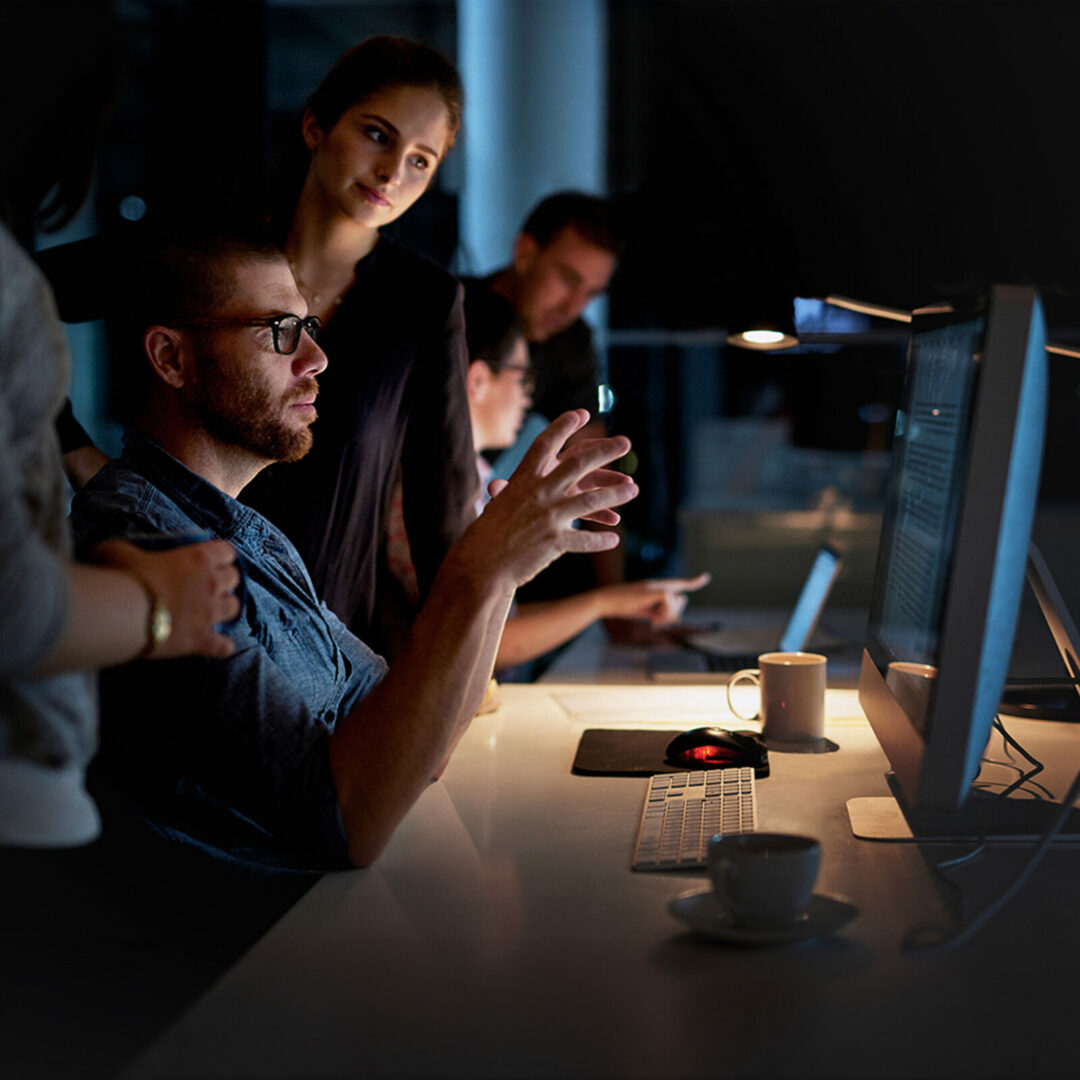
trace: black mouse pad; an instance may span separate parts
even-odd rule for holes
[[[670,730],[585,729],[580,739],[571,772],[582,775],[619,775],[630,776],[687,771],[686,765],[671,765],[665,761],[667,745],[678,732]]]

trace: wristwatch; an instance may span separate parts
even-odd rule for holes
[[[147,582],[136,575],[136,579],[146,592],[150,606],[147,621],[147,633],[145,645],[133,659],[137,660],[147,658],[160,646],[168,640],[172,631],[172,617],[170,612]]]

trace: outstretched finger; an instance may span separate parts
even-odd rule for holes
[[[587,410],[577,409],[565,412],[555,419],[534,439],[515,472],[525,475],[545,475],[554,463],[558,461],[558,455],[569,438],[589,421],[589,414]]]
[[[624,456],[630,449],[630,440],[623,436],[615,436],[589,441],[588,445],[582,446],[576,445],[562,455],[557,466],[550,474],[550,479],[568,491],[582,490],[607,483],[616,484],[620,483],[619,477],[626,478],[624,473],[603,468]]]
[[[628,474],[613,469],[599,468],[593,470],[585,475],[578,481],[573,490],[578,492],[603,487],[612,487],[627,482]]]
[[[649,580],[649,584],[652,588],[674,593],[698,591],[711,581],[711,575],[708,571],[690,578],[675,577]]]
[[[598,511],[611,510],[615,507],[623,505],[636,497],[639,492],[638,486],[627,477],[621,485],[594,489],[568,497],[561,504],[561,510],[576,519],[594,516]],[[610,535],[602,532],[596,535]]]
[[[615,511],[606,509],[602,509],[590,514],[584,515],[580,520],[588,521],[597,524],[609,526],[617,526],[621,521],[621,516]]]
[[[614,549],[620,542],[620,534],[614,531],[596,531],[580,530],[569,530],[563,545],[564,552],[571,553],[589,553]]]

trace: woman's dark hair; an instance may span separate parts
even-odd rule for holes
[[[309,99],[307,105],[324,132],[329,131],[348,108],[382,89],[403,86],[418,86],[432,89],[439,94],[448,111],[449,151],[460,128],[464,103],[464,92],[460,76],[452,63],[431,47],[405,37],[380,35],[365,39],[342,54]],[[279,156],[271,170],[268,220],[273,237],[283,245],[310,165],[311,156],[296,126],[280,147]]]
[[[121,36],[110,4],[81,0],[52,3],[17,1],[0,6],[0,38],[5,44],[5,57],[0,69],[0,120],[4,134],[4,152],[0,166],[0,215],[22,242],[29,244],[35,227],[54,231],[70,221],[84,201],[90,185],[100,131],[118,96]]]
[[[382,89],[404,86],[427,87],[438,93],[447,108],[450,129],[447,150],[452,146],[461,124],[464,101],[463,85],[455,66],[436,50],[422,43],[400,36],[380,35],[365,39],[342,54],[307,103],[323,131],[329,131],[348,108]]]
[[[466,339],[470,362],[483,361],[496,375],[503,368],[518,340],[524,338],[525,330],[513,307],[505,298],[491,290],[480,281],[466,287],[464,304]]]

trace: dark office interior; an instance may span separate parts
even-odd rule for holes
[[[838,311],[804,306],[798,314],[814,343],[778,353],[749,352],[724,343],[728,332],[759,319],[792,318],[792,300],[838,295],[907,310],[996,281],[1038,285],[1052,342],[1080,341],[1080,218],[1074,190],[1078,150],[1068,128],[1072,96],[1067,49],[1080,24],[1076,5],[1050,2],[713,2],[624,0],[589,6],[603,35],[603,186],[620,204],[630,241],[607,300],[604,359],[615,398],[611,426],[635,440],[632,468],[644,491],[625,517],[627,565],[632,575],[710,569],[714,579],[704,599],[742,604],[774,584],[781,604],[796,582],[745,564],[745,554],[790,511],[821,511],[820,520],[787,546],[806,561],[818,533],[837,529],[835,511],[847,512],[853,558],[837,589],[846,603],[863,603],[869,586],[892,419],[903,370],[904,327],[875,317],[837,322]],[[127,51],[125,82],[102,152],[91,232],[129,229],[189,212],[200,218],[227,203],[254,204],[267,192],[294,144],[300,105],[322,71],[346,45],[376,31],[410,33],[458,57],[465,45],[455,3],[129,2],[118,5]],[[1080,598],[1060,536],[1078,499],[1072,461],[1080,414],[1075,360],[1054,356],[1039,532],[1062,589]],[[468,186],[469,112],[462,141],[424,200],[393,228],[402,240],[461,273],[486,272],[462,233]],[[76,407],[106,447],[118,438],[105,376],[108,361],[92,345],[77,352]],[[528,0],[516,5],[516,24],[500,29],[512,66],[542,14],[566,37],[575,35],[583,6]],[[747,524],[744,541],[714,548],[718,513]],[[541,122],[545,111],[519,86],[517,109]],[[507,165],[507,185],[522,184]],[[568,155],[582,151],[567,134]]]
[[[840,295],[906,311],[996,282],[1036,285],[1043,299],[1050,341],[1080,345],[1080,142],[1075,137],[1075,47],[1080,38],[1080,6],[1067,0],[609,0],[596,4],[606,37],[604,187],[617,201],[630,240],[608,296],[600,339],[615,401],[610,426],[635,441],[631,470],[643,491],[624,519],[630,576],[710,569],[714,580],[703,596],[710,603],[781,602],[823,536],[850,546],[850,577],[836,591],[848,607],[865,603],[872,571],[893,417],[903,376],[906,326],[869,316],[835,318],[819,303],[799,307],[809,341],[782,353],[750,352],[727,343],[727,333],[758,318],[793,318],[796,300]],[[343,47],[372,33],[416,36],[457,58],[462,0],[309,3],[298,0],[117,0],[125,50],[123,85],[103,143],[91,210],[61,241],[114,233],[266,194],[295,134],[302,100]],[[1080,612],[1080,580],[1074,553],[1080,498],[1074,466],[1080,431],[1080,360],[1051,356],[1049,417],[1036,534],[1066,600]],[[53,1046],[44,1076],[80,1076],[73,1057],[112,1076],[190,1002],[174,991],[148,994],[125,1033],[105,1014],[74,1028],[70,1044]],[[119,428],[110,403],[107,356],[93,330],[94,290],[72,286],[59,305],[73,325],[77,412],[103,447],[114,447]],[[456,160],[395,232],[403,241],[460,272],[485,271],[463,251],[460,209],[471,178]],[[1042,635],[1015,663],[1030,675],[1059,662]],[[515,0],[522,8],[555,8],[573,33],[575,0]],[[145,957],[118,962],[115,985],[147,973]],[[193,970],[186,985],[193,998],[214,974],[211,965]],[[528,49],[525,15],[505,47]],[[1035,608],[1025,601],[1023,623],[1041,636]]]

